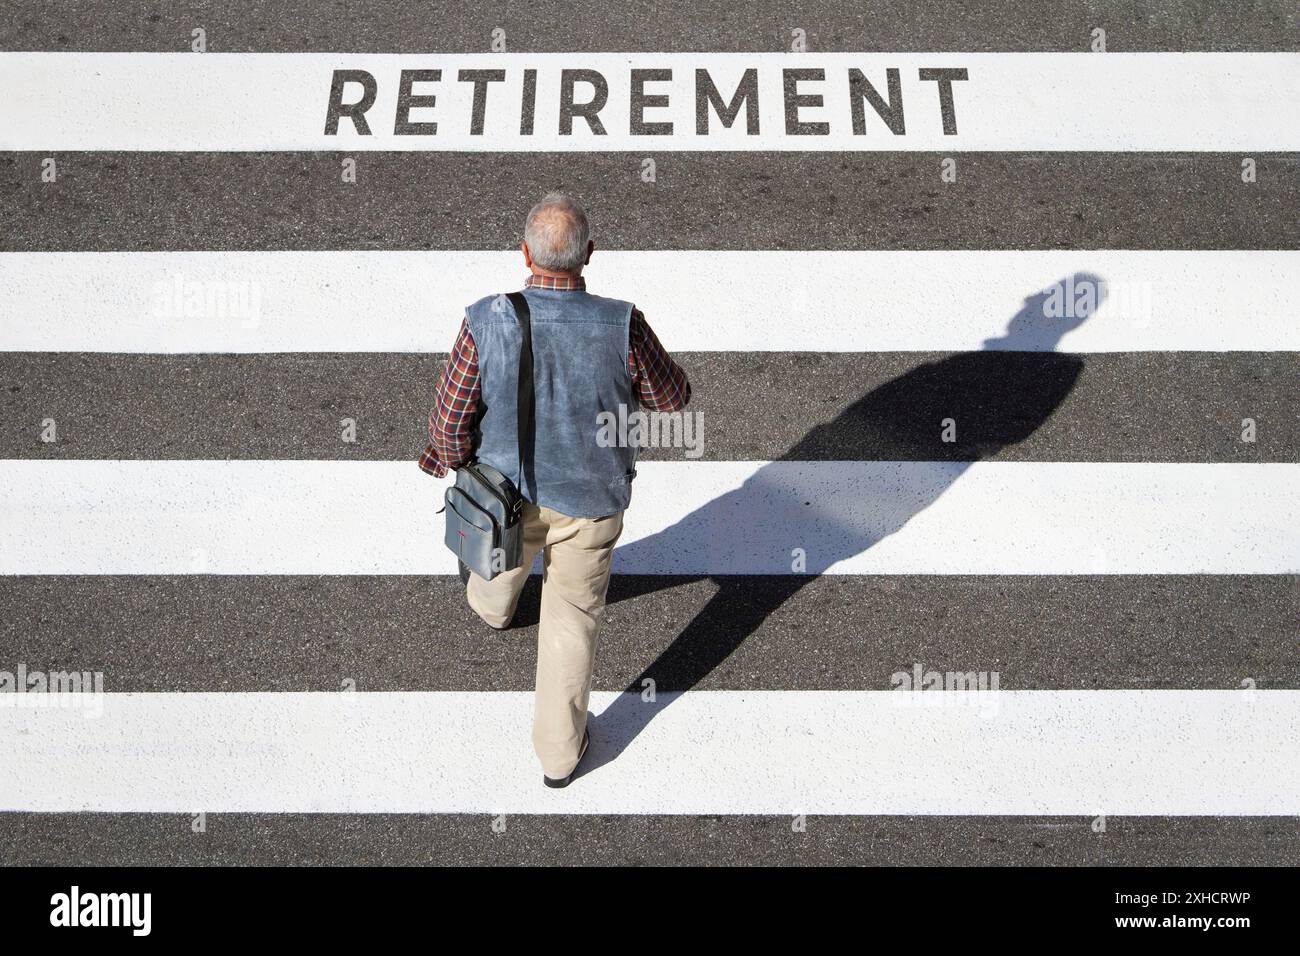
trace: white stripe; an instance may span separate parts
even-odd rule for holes
[[[0,744],[6,756],[0,780],[0,810],[146,812],[345,812],[849,814],[1290,815],[1300,813],[1300,765],[1287,743],[1300,739],[1300,691],[1121,691],[723,692],[664,694],[652,705],[635,695],[592,694],[593,741],[585,774],[563,792],[544,789],[529,739],[533,705],[532,693],[196,693],[102,694],[95,710],[0,706]]]
[[[1300,572],[1300,464],[785,462],[642,462],[614,567],[620,573],[744,574],[829,573],[881,574],[1292,573]],[[421,473],[414,462],[6,460],[0,463],[0,573],[11,574],[397,574],[454,573],[454,561],[441,542],[443,518],[435,514],[444,484]]]
[[[598,252],[586,272],[592,291],[632,300],[642,308],[665,346],[674,351],[919,351],[1000,348],[1086,352],[1169,350],[1175,351],[1300,350],[1300,251],[688,251]],[[519,287],[525,272],[519,252],[320,252],[73,252],[0,254],[0,350],[116,352],[431,352],[448,350],[466,306],[487,293]],[[1003,337],[1016,317],[1031,319],[1013,339]],[[1089,295],[1098,291],[1102,304],[1089,313]],[[1075,275],[1097,276],[1090,288]]]
[[[1040,151],[1155,150],[1219,151],[1300,149],[1300,55],[1292,53],[540,53],[437,55],[242,53],[0,53],[0,150],[63,150],[457,150],[490,151],[613,150],[1029,150]],[[749,136],[744,111],[729,130],[713,116],[708,135],[696,135],[696,69],[707,69],[728,101],[746,68],[758,69],[760,129]],[[559,135],[560,76],[565,67],[600,70],[609,84],[608,102],[600,114],[607,135],[595,135],[578,119],[571,135]],[[367,117],[372,135],[360,135],[346,119],[335,136],[323,132],[335,69],[364,70],[375,76],[379,94]],[[895,136],[868,105],[864,134],[853,134],[849,72],[856,67],[886,96],[886,69],[899,68],[906,132]],[[436,106],[412,110],[412,122],[438,122],[436,135],[394,135],[400,71],[441,69],[441,81],[415,85],[415,95],[436,95]],[[631,69],[673,69],[672,81],[647,83],[646,95],[668,95],[668,105],[645,110],[644,121],[674,123],[671,135],[633,135],[630,122]],[[823,105],[801,107],[799,121],[829,123],[828,135],[791,135],[785,126],[784,69],[823,68],[826,80],[799,82],[796,94],[823,96]],[[461,69],[503,69],[507,77],[489,90],[483,135],[471,134],[472,85],[456,80]],[[952,83],[956,134],[944,135],[937,83],[920,80],[920,69],[965,68],[969,79]],[[535,133],[519,134],[524,68],[538,69]],[[358,102],[362,89],[351,86],[342,102]],[[578,84],[576,102],[590,100],[590,87]]]

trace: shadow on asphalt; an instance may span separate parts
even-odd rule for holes
[[[1054,351],[1065,333],[1077,327],[1100,306],[1106,287],[1098,276],[1080,272],[1058,284],[1068,291],[1092,283],[1096,300],[1068,310],[1066,317],[1049,314],[1050,289],[1031,294],[1010,321],[1003,335],[985,340],[983,350],[961,353],[921,365],[864,394],[834,420],[814,427],[777,461],[944,461],[952,463],[915,487],[897,488],[874,500],[872,490],[863,488],[862,508],[878,510],[865,534],[862,522],[839,522],[823,513],[805,535],[819,547],[810,550],[806,573],[770,577],[771,587],[762,594],[740,586],[740,577],[704,575],[684,580],[710,578],[718,590],[660,655],[628,681],[624,692],[593,722],[592,749],[577,773],[582,776],[615,759],[648,724],[683,693],[695,687],[808,582],[835,563],[864,552],[933,503],[973,462],[993,458],[1008,446],[1024,441],[1050,418],[1075,385],[1084,365],[1083,357]],[[737,495],[747,502],[771,502],[774,495],[802,501],[806,496],[788,468],[778,471],[765,464],[740,488],[713,500],[659,533],[618,548],[618,558],[637,565],[637,554],[685,553],[705,535],[714,535],[735,512]],[[616,575],[611,581],[609,603],[631,599],[683,582],[683,576]],[[539,587],[529,587],[519,607],[521,625],[537,623]],[[940,421],[951,416],[959,422],[957,443],[940,444]],[[647,680],[653,680],[657,702],[644,703],[640,696]]]

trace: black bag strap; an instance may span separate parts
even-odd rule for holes
[[[534,394],[531,318],[528,303],[522,292],[508,293],[508,298],[514,307],[522,335],[519,363],[517,406],[519,469],[521,483],[527,468],[529,488],[535,488],[534,457],[533,453],[535,439]],[[522,486],[518,489],[522,495]]]

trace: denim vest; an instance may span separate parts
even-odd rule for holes
[[[639,447],[598,443],[602,412],[618,420],[620,403],[629,415],[638,408],[628,370],[629,329],[632,304],[575,290],[529,289],[523,291],[530,308],[533,350],[535,440],[533,457],[520,475],[517,439],[517,385],[521,335],[513,307],[504,295],[484,297],[467,309],[469,329],[477,348],[481,395],[475,456],[510,477],[528,501],[575,518],[598,518],[624,510],[629,504]]]

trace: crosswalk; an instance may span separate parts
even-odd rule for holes
[[[1145,19],[1120,3],[1000,4],[973,15],[921,0],[902,13],[823,4],[742,3],[731,27],[685,3],[650,19],[586,2],[464,11],[382,0],[359,22],[322,10],[307,30],[280,10],[237,2],[182,12],[113,0],[120,20],[75,9],[0,25],[0,408],[0,673],[102,672],[103,695],[0,694],[0,855],[6,862],[949,863],[1288,863],[1300,847],[1300,191],[1300,17],[1284,3],[1236,16],[1193,2]],[[538,581],[526,590],[517,630],[489,634],[465,607],[434,514],[443,484],[415,468],[434,376],[469,301],[521,281],[517,231],[529,202],[557,186],[582,198],[596,227],[590,288],[635,301],[692,377],[702,446],[647,449],[618,551],[595,681],[592,759],[567,791],[542,789],[528,739]],[[324,121],[337,70],[375,78],[370,135]],[[580,117],[563,133],[563,70],[595,70],[608,85],[602,135]],[[698,121],[700,70],[728,99],[753,69],[756,129]],[[415,136],[395,131],[401,71],[429,71],[409,119],[440,124]],[[638,133],[634,71],[657,71],[644,117],[673,131]],[[481,104],[460,71],[501,70]],[[843,80],[857,68],[889,102],[868,101]],[[956,70],[949,106],[921,70]],[[520,123],[534,70],[531,132]],[[199,27],[209,52],[187,52]]]
[[[923,352],[1009,349],[1000,337],[1010,318],[1026,307],[1026,293],[1051,288],[1065,277],[1091,272],[1103,294],[1085,320],[1055,339],[1047,322],[1038,336],[1014,342],[1015,351],[1063,350],[1086,353],[1176,352],[1291,352],[1300,350],[1300,251],[1292,250],[1118,250],[876,251],[600,250],[597,262],[602,281],[633,300],[656,302],[656,333],[683,352],[728,352],[734,342],[756,352]],[[518,280],[518,254],[498,251],[247,251],[149,252],[107,251],[10,252],[0,262],[0,292],[11,314],[25,317],[0,327],[4,351],[158,354],[195,353],[426,353],[446,350],[445,328],[424,318],[485,288],[505,287]],[[698,302],[710,301],[709,322],[698,321]]]
[[[1300,549],[1300,464],[792,461],[775,462],[646,462],[638,465],[638,510],[627,515],[614,562],[616,573],[718,575],[771,574],[1056,574],[1125,573],[1294,574]],[[237,461],[9,461],[0,466],[6,524],[2,571],[9,574],[455,574],[455,559],[437,540],[429,503],[441,487],[401,462]]]
[[[570,53],[377,54],[257,53],[203,54],[176,52],[142,57],[127,53],[13,53],[0,68],[0,80],[18,102],[5,131],[15,149],[146,151],[352,150],[485,152],[679,150],[889,151],[942,149],[961,133],[963,149],[1005,151],[1300,150],[1300,103],[1281,93],[1300,81],[1300,64],[1288,53],[936,53],[891,55],[851,53],[585,53],[578,64]],[[1186,102],[1213,101],[1214,110],[1185,109]]]
[[[1292,757],[1274,743],[1300,734],[1300,703],[1293,694],[1261,694],[1249,701],[1238,691],[1108,691],[1004,691],[969,703],[889,692],[809,691],[716,691],[665,695],[648,708],[634,695],[601,694],[593,703],[607,744],[594,751],[582,792],[557,797],[517,771],[531,760],[531,742],[512,728],[529,725],[532,701],[528,692],[476,692],[351,694],[223,693],[117,695],[92,722],[83,709],[59,708],[42,713],[41,739],[19,740],[9,751],[12,774],[4,798],[34,810],[183,813],[200,806],[211,812],[423,812],[649,814],[846,814],[1255,815],[1292,813],[1297,774]],[[88,724],[102,745],[84,746]],[[500,742],[485,753],[484,740]]]

